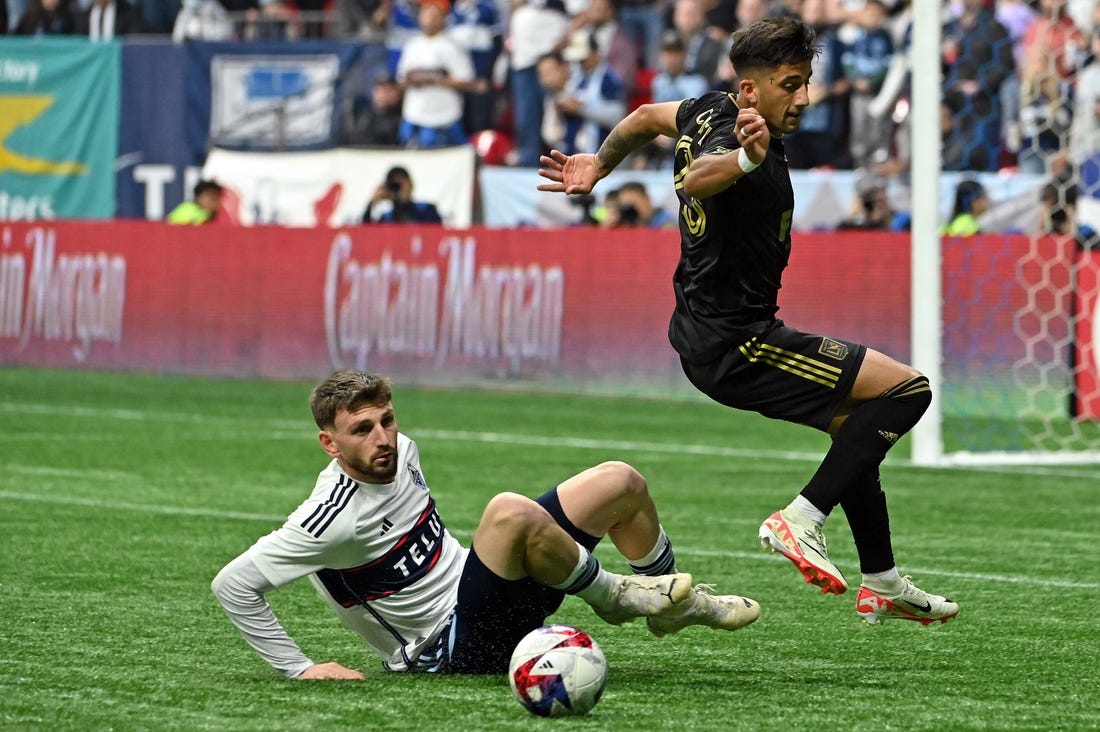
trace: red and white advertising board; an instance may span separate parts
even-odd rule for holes
[[[0,363],[235,377],[315,379],[338,367],[361,367],[393,375],[404,383],[447,385],[487,382],[620,391],[692,391],[666,338],[679,238],[676,231],[582,228],[559,230],[451,230],[436,226],[379,226],[330,229],[267,227],[175,227],[153,222],[123,221],[7,225],[0,236]],[[908,246],[906,236],[799,235],[781,296],[781,316],[801,329],[866,342],[902,358],[908,357]],[[884,245],[895,253],[883,258]]]

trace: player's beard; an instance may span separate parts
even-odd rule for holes
[[[398,464],[395,450],[389,453],[390,459],[386,465],[379,465],[374,462],[377,455],[366,461],[357,459],[346,461],[349,468],[364,479],[364,482],[377,483],[391,483],[395,478]]]

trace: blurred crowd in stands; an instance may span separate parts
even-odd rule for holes
[[[726,55],[730,32],[770,15],[795,14],[817,28],[823,51],[815,61],[810,106],[786,147],[791,168],[861,169],[871,181],[905,174],[909,166],[909,76],[929,60],[910,57],[913,12],[941,12],[943,100],[940,114],[944,171],[1012,171],[1050,176],[1063,206],[1072,206],[1081,184],[1100,187],[1100,4],[1093,0],[955,0],[939,3],[892,0],[110,0],[8,0],[0,27],[16,34],[85,34],[95,39],[142,33],[171,35],[175,41],[325,38],[385,45],[388,61],[372,71],[350,105],[340,143],[351,145],[428,147],[470,140],[486,163],[532,167],[545,150],[594,151],[614,123],[639,104],[688,98],[712,89],[736,90],[737,80]],[[672,152],[666,141],[641,150],[630,163],[636,168],[668,168]],[[852,213],[898,226],[896,218],[873,208],[874,191],[862,191]]]

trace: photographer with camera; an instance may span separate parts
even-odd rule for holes
[[[614,207],[614,211],[608,218],[612,220],[611,227],[667,228],[677,225],[677,220],[662,208],[654,206],[646,188],[641,182],[627,181],[616,191],[613,203],[607,204],[609,208]]]
[[[412,201],[413,185],[410,174],[404,167],[396,166],[387,171],[383,184],[378,187],[368,204],[362,218],[362,223],[442,223],[441,215],[433,203]]]
[[[854,198],[847,217],[837,224],[837,230],[858,230],[907,231],[910,227],[910,217],[907,213],[894,210],[888,192],[888,182],[886,178],[873,174],[864,174],[856,181]]]

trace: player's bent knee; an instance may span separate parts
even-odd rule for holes
[[[919,420],[932,402],[932,393],[928,378],[920,374],[900,383],[888,390],[884,395],[889,401],[893,409],[906,427],[906,431]]]
[[[639,471],[629,464],[621,461],[608,461],[598,465],[596,469],[599,473],[601,479],[605,480],[607,484],[613,486],[622,494],[643,494],[647,492],[648,488],[646,480]]]
[[[505,492],[496,495],[488,502],[479,525],[479,532],[483,528],[514,535],[526,533],[534,527],[553,522],[552,517],[544,508],[530,498],[515,493]]]

